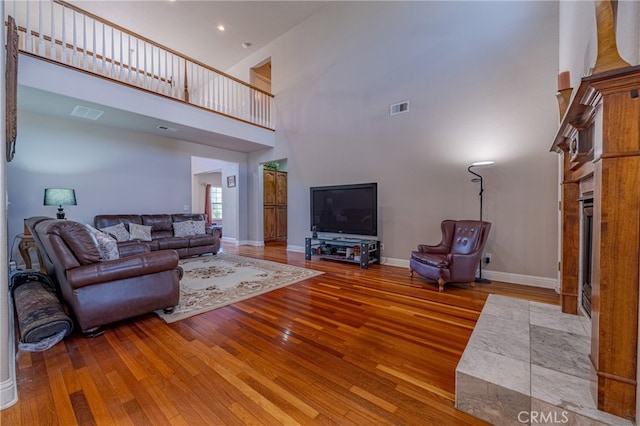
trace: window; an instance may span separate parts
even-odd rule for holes
[[[212,220],[222,220],[222,187],[214,187],[212,186],[210,190],[211,206],[211,210]]]

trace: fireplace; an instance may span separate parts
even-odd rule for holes
[[[590,195],[581,199],[582,205],[582,220],[581,243],[581,293],[580,295],[582,308],[587,315],[591,318],[592,287],[591,283],[592,269],[593,223],[593,197]]]
[[[593,392],[598,409],[628,419],[635,419],[638,388],[638,322],[640,290],[640,267],[637,254],[640,250],[640,161],[638,119],[640,104],[637,94],[640,83],[640,65],[596,73],[582,78],[578,88],[573,90],[570,104],[567,108],[551,148],[561,155],[562,165],[561,227],[562,231],[560,272],[562,312],[573,314],[584,313],[583,296],[588,307],[588,289],[592,287],[591,322],[591,360],[595,369]],[[571,160],[570,145],[573,134],[594,125],[593,151]],[[583,242],[583,231],[592,220],[591,253],[585,260],[584,252],[590,245]],[[593,216],[589,216],[590,208],[583,214],[584,203],[576,200],[593,198]],[[600,7],[611,2],[594,2]]]

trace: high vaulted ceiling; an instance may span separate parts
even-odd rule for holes
[[[260,1],[162,0],[149,1],[139,0],[76,0],[68,2],[73,5],[190,57],[222,71],[226,70],[260,48],[284,34],[313,14],[329,2],[322,1]],[[226,29],[222,32],[216,27],[223,25]],[[242,43],[251,43],[250,47],[244,48]]]

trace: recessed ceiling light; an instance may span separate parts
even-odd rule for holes
[[[222,32],[226,30],[225,29],[224,25],[221,24],[217,26],[217,29]]]
[[[252,43],[247,42],[243,42],[245,43],[242,43],[242,47],[245,49],[246,49],[252,46]]]

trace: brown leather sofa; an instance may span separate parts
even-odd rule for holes
[[[412,251],[409,264],[412,277],[414,271],[426,278],[438,281],[439,292],[443,292],[444,284],[452,282],[461,283],[474,283],[478,266],[491,228],[491,223],[477,220],[445,220],[441,222],[442,237],[441,242],[436,245],[419,244],[416,251]]]
[[[206,234],[183,237],[174,237],[173,222],[194,221],[206,221],[205,214],[119,214],[115,215],[97,215],[94,219],[94,225],[98,230],[123,223],[128,231],[130,222],[151,227],[151,241],[143,241],[153,251],[167,249],[175,250],[181,258],[196,256],[208,253],[216,254],[220,248],[220,240],[222,236],[222,227],[213,225],[206,228]]]
[[[121,258],[102,262],[94,237],[85,225],[75,221],[38,217],[29,218],[26,222],[42,255],[48,273],[55,281],[63,299],[71,309],[83,333],[89,336],[99,334],[102,326],[114,322],[160,309],[171,312],[179,301],[179,281],[182,276],[182,269],[178,266],[179,256],[174,250],[160,250],[152,253],[147,245],[135,241],[118,248]]]

